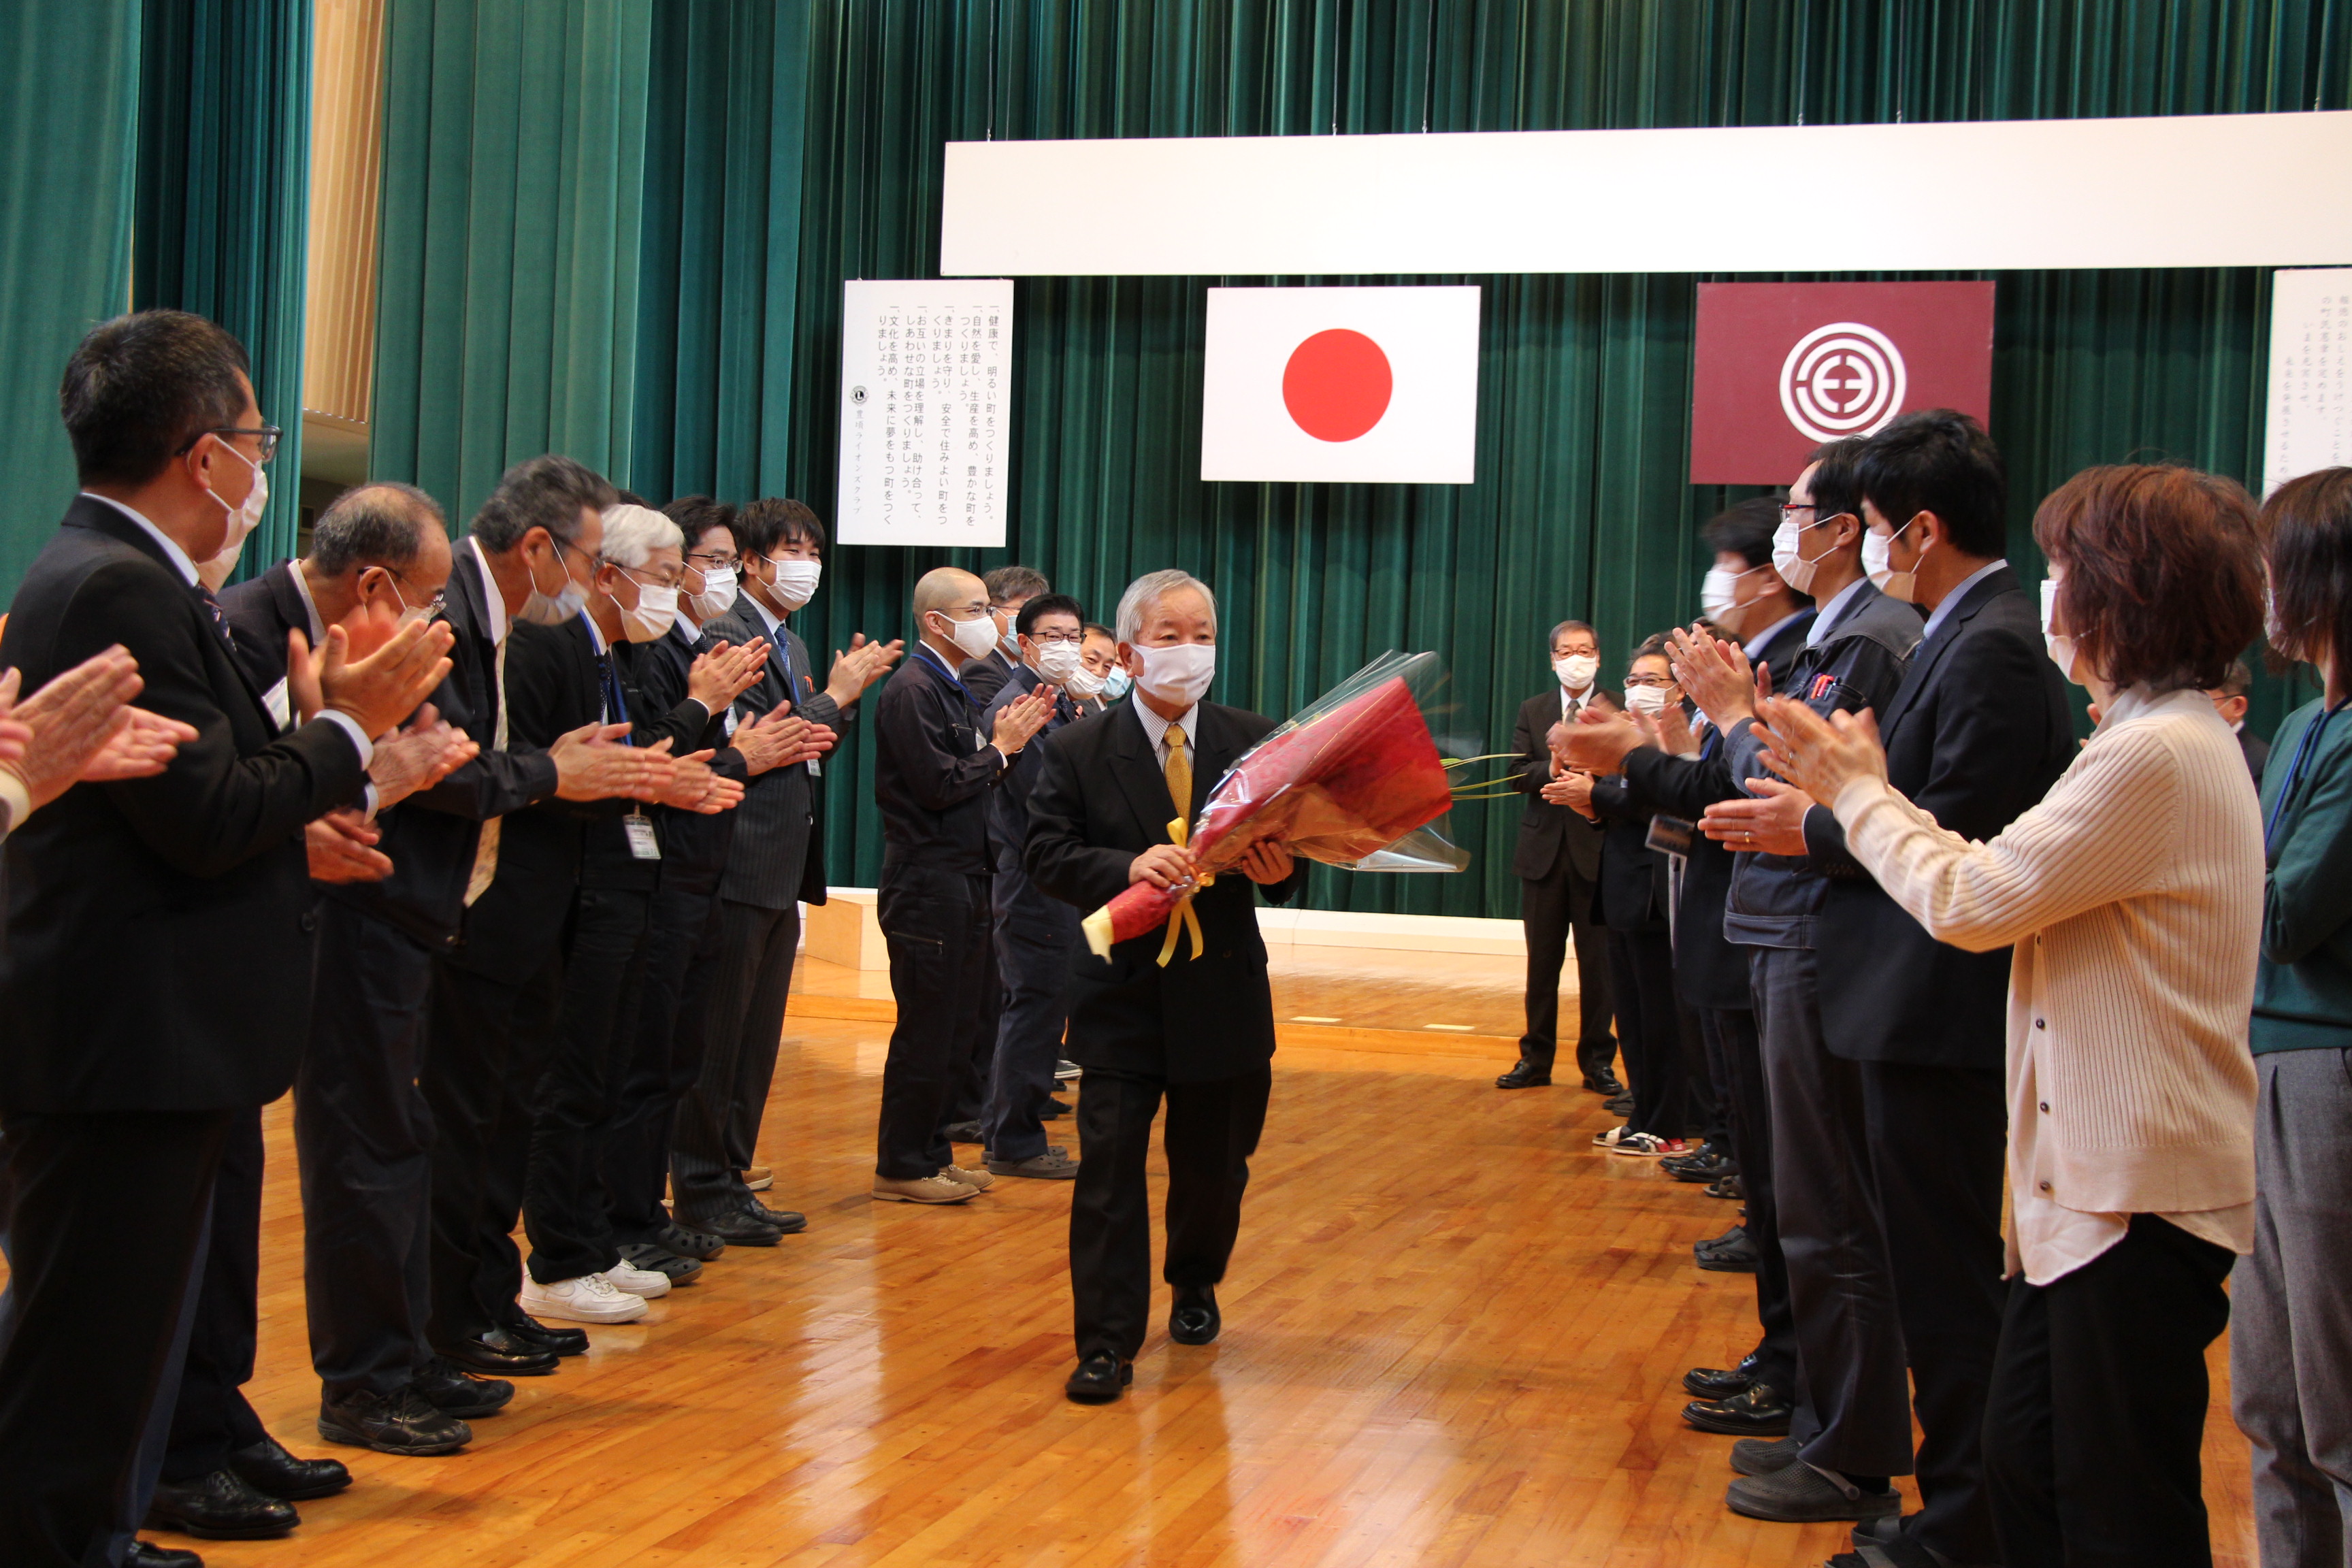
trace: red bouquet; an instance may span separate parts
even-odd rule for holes
[[[1196,953],[1202,943],[1188,903],[1193,890],[1238,863],[1254,844],[1271,840],[1313,860],[1360,869],[1459,870],[1468,856],[1427,828],[1453,804],[1452,784],[1423,710],[1421,697],[1444,679],[1434,655],[1385,655],[1266,735],[1238,761],[1204,802],[1195,824],[1171,823],[1171,839],[1193,849],[1201,871],[1196,884],[1169,889],[1137,881],[1082,922],[1090,947],[1107,958],[1113,944],[1150,932],[1176,916],[1191,923]],[[1177,942],[1173,930],[1160,962],[1168,963]]]

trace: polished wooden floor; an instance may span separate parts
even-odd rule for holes
[[[303,1453],[338,1452],[360,1475],[351,1493],[303,1506],[305,1523],[290,1542],[201,1546],[209,1563],[235,1568],[671,1564],[1610,1564],[1617,1568],[1817,1563],[1843,1546],[1842,1531],[1746,1521],[1722,1509],[1727,1440],[1691,1433],[1677,1418],[1681,1371],[1740,1354],[1753,1340],[1751,1281],[1693,1268],[1688,1244],[1727,1225],[1732,1209],[1635,1160],[1591,1152],[1599,1103],[1575,1089],[1497,1093],[1493,1059],[1432,1050],[1284,1049],[1216,1347],[1186,1350],[1154,1332],[1122,1405],[1082,1409],[1059,1395],[1070,1358],[1063,1184],[1004,1182],[965,1207],[923,1210],[866,1198],[884,1031],[869,1020],[793,1016],[764,1128],[776,1205],[808,1210],[811,1228],[773,1251],[732,1250],[637,1325],[596,1331],[593,1352],[522,1391],[461,1456],[405,1460],[320,1446],[303,1327],[296,1185],[283,1105],[272,1109],[260,1372],[251,1392],[272,1429]],[[2218,1563],[2252,1568],[2244,1445],[2228,1421],[2221,1347],[2206,1460]],[[1313,984],[1330,1016],[1349,994],[1328,965]],[[1368,977],[1404,973],[1402,955],[1366,955]],[[1389,1017],[1444,1021],[1435,995]]]

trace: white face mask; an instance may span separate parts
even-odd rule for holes
[[[1072,670],[1064,683],[1071,695],[1080,699],[1091,699],[1103,692],[1107,684],[1109,672],[1098,675],[1081,665]]]
[[[240,506],[231,507],[215,492],[212,497],[228,511],[227,528],[221,551],[205,564],[213,564],[225,556],[228,558],[232,571],[236,553],[260,521],[269,497],[268,475],[266,468],[253,462],[224,440],[220,447],[253,469],[254,482]]]
[[[1035,668],[1047,682],[1057,686],[1067,685],[1082,668],[1082,654],[1078,645],[1057,641],[1038,645]]]
[[[1666,702],[1665,691],[1659,688],[1644,686],[1627,686],[1623,691],[1625,705],[1630,711],[1654,716],[1663,711]]]
[[[1884,594],[1905,602],[1912,602],[1916,588],[1916,559],[1912,570],[1897,571],[1890,567],[1890,551],[1893,536],[1872,530],[1865,532],[1863,546],[1863,564],[1871,580]],[[1932,546],[1932,542],[1922,548],[1918,559],[1922,559]]]
[[[1783,580],[1797,593],[1809,593],[1819,565],[1819,562],[1807,560],[1800,554],[1802,529],[1792,520],[1783,519],[1776,531],[1772,544],[1772,564]]]
[[[1135,646],[1135,651],[1145,667],[1137,679],[1146,692],[1165,701],[1190,707],[1206,694],[1213,681],[1215,668],[1215,645],[1182,644],[1167,647]]]
[[[2041,623],[2048,655],[2071,682],[2079,685],[2086,684],[2076,674],[2077,651],[2074,640],[2071,634],[2053,630],[2057,595],[2062,579],[2053,575],[2045,578],[2041,585]]]
[[[1599,661],[1596,656],[1578,654],[1555,659],[1552,667],[1562,688],[1572,690],[1580,690],[1589,687],[1598,674]]]
[[[562,574],[560,590],[552,596],[540,588],[533,566],[531,590],[520,614],[520,619],[541,626],[561,626],[583,612],[586,603],[585,590],[567,572]],[[555,547],[560,567],[564,546],[559,542]]]
[[[732,566],[704,569],[702,575],[705,588],[689,600],[695,614],[706,620],[726,614],[735,603],[738,595],[738,578]]]
[[[787,558],[774,561],[774,577],[772,591],[776,598],[789,609],[796,610],[811,601],[821,581],[822,561]]]
[[[634,608],[620,605],[616,596],[614,601],[621,615],[627,640],[635,643],[650,643],[657,640],[672,628],[677,615],[677,590],[670,586],[636,584],[638,603]]]
[[[956,647],[969,658],[980,658],[989,653],[998,644],[993,616],[984,615],[976,619],[959,621],[941,611],[934,614],[945,624],[945,634]]]
[[[1711,569],[1705,574],[1701,593],[1702,612],[1710,619],[1719,619],[1736,608],[1737,584],[1763,568],[1751,568],[1745,572],[1734,573],[1718,567]]]

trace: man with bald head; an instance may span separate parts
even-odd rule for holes
[[[940,567],[918,582],[913,605],[920,643],[884,686],[876,706],[877,797],[883,816],[885,849],[877,910],[886,937],[897,1016],[884,1073],[873,1196],[880,1200],[931,1204],[961,1203],[991,1184],[986,1172],[955,1167],[946,1127],[952,1096],[992,1019],[987,1015],[988,967],[992,961],[992,862],[985,805],[1010,763],[1051,718],[1057,692],[1045,685],[1003,708],[984,729],[982,707],[955,672],[995,646],[999,632],[982,579],[959,569]]]

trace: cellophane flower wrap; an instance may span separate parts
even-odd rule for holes
[[[1434,654],[1386,653],[1276,728],[1240,758],[1202,805],[1187,839],[1200,859],[1202,884],[1237,865],[1253,845],[1270,839],[1307,858],[1353,869],[1454,871],[1467,865],[1468,856],[1432,827],[1452,805],[1451,783],[1425,713],[1445,681],[1442,663]],[[1159,929],[1185,903],[1193,888],[1163,889],[1137,881],[1082,922],[1092,951],[1107,958],[1112,946]]]

